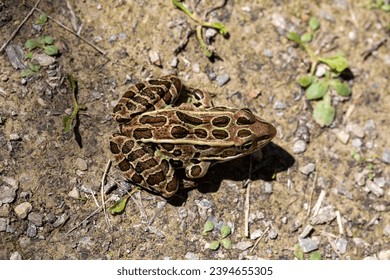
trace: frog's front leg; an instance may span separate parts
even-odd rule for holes
[[[200,178],[205,176],[211,164],[210,162],[205,161],[202,161],[198,162],[190,163],[190,164],[186,166],[185,171],[187,178],[191,179],[195,179]]]
[[[120,123],[125,123],[131,120],[135,116],[146,111],[151,111],[163,108],[174,103],[181,92],[182,88],[182,82],[176,77],[172,76],[169,76],[158,79],[154,79],[132,85],[128,91],[124,94],[115,107],[113,111],[114,117],[115,120]]]
[[[168,198],[175,194],[179,186],[179,182],[176,177],[174,168],[169,164],[168,160],[160,156],[153,151],[153,149],[147,146],[142,146],[135,141],[121,134],[114,134],[110,140],[110,150],[113,153],[118,164],[119,169],[124,173],[126,178],[127,178],[136,184],[153,191],[161,195],[166,198]]]

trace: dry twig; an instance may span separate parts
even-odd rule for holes
[[[0,55],[6,47],[12,40],[16,35],[24,24],[30,17],[33,13],[35,9],[36,9],[40,2],[40,0],[38,0],[35,5],[34,5],[30,11],[19,25],[14,31],[8,39],[3,45],[0,50]]]

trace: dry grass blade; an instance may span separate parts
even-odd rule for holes
[[[110,221],[108,217],[108,216],[104,202],[104,188],[105,182],[107,175],[109,169],[111,165],[111,160],[108,160],[108,161],[105,168],[101,181],[101,200],[104,214],[105,218],[106,221],[109,227],[112,228],[111,222]]]

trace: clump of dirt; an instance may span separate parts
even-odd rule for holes
[[[35,22],[40,15],[36,10],[22,26],[0,57],[0,215],[0,259],[191,259],[294,259],[299,246],[305,253],[302,258],[309,258],[311,252],[319,252],[322,259],[390,259],[390,145],[389,141],[390,81],[390,62],[388,38],[389,13],[356,5],[351,1],[338,1],[333,5],[308,1],[245,3],[230,1],[216,10],[210,0],[195,6],[195,1],[185,1],[192,11],[210,21],[220,21],[226,25],[230,35],[225,38],[208,29],[203,31],[218,56],[210,60],[204,55],[197,39],[191,32],[196,24],[167,0],[152,4],[148,1],[100,1],[99,5],[92,1],[41,1],[38,7],[50,17],[43,26]],[[95,211],[101,204],[101,180],[110,156],[108,139],[118,128],[111,116],[113,107],[132,82],[174,73],[186,84],[211,92],[215,106],[247,107],[277,127],[277,137],[259,154],[216,165],[200,183],[199,187],[181,191],[171,201],[144,191],[138,192],[130,198],[123,214],[105,218],[103,211]],[[307,55],[286,38],[287,31],[304,32],[311,15],[320,19],[321,28],[312,44],[314,49],[326,55],[344,52],[354,77],[348,81],[352,91],[351,97],[331,99],[337,111],[335,120],[330,127],[319,127],[312,118],[312,103],[305,100],[305,92],[296,84],[296,78],[309,69]],[[29,77],[21,77],[21,69],[15,69],[10,60],[26,64],[31,60],[23,57],[25,41],[42,36],[52,36],[60,53]],[[0,1],[0,42],[6,42],[32,8],[19,1]],[[71,73],[79,83],[78,102],[87,106],[87,111],[80,111],[75,129],[64,133],[62,118],[72,112],[71,90],[66,76]],[[105,187],[107,197],[123,197],[132,187],[113,165],[108,173]],[[232,229],[231,239],[233,248],[213,251],[207,248],[210,242],[218,238],[221,224],[228,224]],[[216,230],[206,236],[202,235],[203,224],[208,220],[215,222]],[[245,237],[245,229],[248,224],[249,235]],[[71,32],[57,23],[65,24]],[[183,47],[179,53],[175,52],[179,46]]]

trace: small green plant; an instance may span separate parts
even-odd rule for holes
[[[367,8],[372,9],[380,9],[386,12],[390,12],[390,4],[386,4],[384,0],[376,0],[374,3],[373,1],[367,4],[366,5]]]
[[[65,132],[69,132],[72,128],[72,124],[77,115],[80,110],[86,110],[86,107],[83,105],[79,105],[76,98],[77,90],[77,83],[72,75],[68,75],[68,77],[70,84],[72,95],[73,107],[73,111],[71,115],[67,117],[67,115],[63,117],[63,127]]]
[[[212,57],[213,56],[213,52],[210,47],[204,42],[202,34],[202,29],[203,27],[207,27],[215,29],[223,36],[226,36],[228,33],[226,26],[223,23],[219,22],[207,22],[202,20],[198,17],[196,16],[178,0],[172,0],[173,5],[180,9],[181,10],[188,16],[198,24],[197,28],[196,29],[196,34],[198,41],[199,41],[204,54],[208,57]]]
[[[121,198],[117,201],[110,207],[108,209],[111,215],[117,215],[123,213],[129,197],[135,193],[135,192],[140,190],[140,187],[135,187],[132,191],[125,196]]]
[[[22,70],[21,72],[21,76],[24,77],[29,77],[39,72],[40,68],[40,65],[35,64],[31,63],[28,63],[28,67]]]
[[[51,36],[41,36],[40,38],[36,39],[28,39],[25,44],[25,48],[29,50],[30,52],[38,48],[42,49],[47,55],[53,56],[58,54],[58,49],[54,44],[53,46],[54,40]]]
[[[300,35],[296,32],[290,32],[287,34],[287,38],[295,43],[309,55],[311,62],[310,74],[302,76],[297,79],[298,84],[306,90],[306,98],[309,100],[316,100],[316,103],[314,104],[313,117],[316,122],[322,126],[329,126],[333,121],[335,116],[336,110],[331,103],[330,88],[338,94],[345,97],[351,95],[351,90],[348,84],[342,81],[340,78],[341,73],[348,68],[348,64],[344,55],[340,53],[333,56],[327,57],[319,56],[314,53],[309,44],[312,40],[316,31],[320,28],[320,22],[314,17],[310,19],[308,29],[304,34]],[[324,64],[328,67],[323,78],[318,78],[315,76],[315,72],[319,64]]]
[[[294,247],[294,256],[299,260],[304,260],[304,253],[302,248],[299,244],[295,244]],[[321,260],[321,255],[319,251],[314,251],[309,254],[309,260]]]
[[[230,238],[227,237],[231,234],[231,228],[227,225],[223,225],[221,228],[221,237],[217,240],[212,241],[209,245],[209,249],[214,251],[218,249],[221,245],[226,249],[230,249],[232,248],[232,244]],[[209,219],[204,225],[202,235],[207,235],[207,233],[212,231],[214,228],[214,224]]]
[[[43,25],[47,22],[48,18],[46,14],[45,13],[41,13],[39,17],[38,18],[35,23],[39,25]]]

